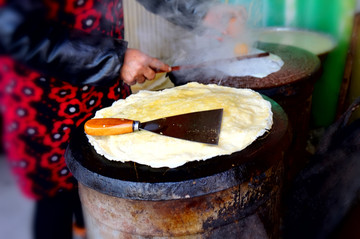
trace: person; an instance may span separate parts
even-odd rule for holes
[[[74,213],[78,226],[84,226],[77,190],[77,183],[65,164],[64,155],[71,132],[75,128],[91,117],[99,109],[110,105],[116,100],[126,98],[131,92],[131,85],[154,79],[157,71],[170,71],[171,67],[160,60],[147,55],[139,50],[129,48],[124,40],[123,7],[121,0],[0,0],[0,107],[3,125],[3,147],[13,173],[23,194],[36,200],[34,223],[34,238],[72,238]],[[222,27],[213,23],[221,22],[225,13],[237,18],[242,18],[243,8],[239,11],[232,7],[227,8],[220,15],[215,13],[215,8],[207,3],[214,1],[198,0],[169,1],[163,0],[138,0],[146,9],[190,30],[198,27],[206,29],[215,25],[221,36],[227,34],[227,23]]]

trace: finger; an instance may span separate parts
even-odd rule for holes
[[[136,78],[136,82],[140,84],[144,83],[146,79],[145,76],[139,76]]]
[[[123,82],[130,86],[137,84],[136,83],[136,82],[137,81],[133,80],[122,79]]]
[[[124,66],[121,68],[120,75],[120,79],[125,83],[130,86],[136,84],[136,80],[134,74],[130,71],[126,69],[128,68]]]
[[[155,58],[151,58],[153,59],[149,62],[149,67],[156,71],[169,72],[171,71],[171,67],[167,64],[166,64],[163,62]]]
[[[147,80],[153,80],[156,76],[156,72],[154,70],[150,68],[146,68],[144,72],[144,76],[146,79]]]
[[[130,86],[135,85],[136,84],[136,80],[134,79],[123,79],[123,82]]]

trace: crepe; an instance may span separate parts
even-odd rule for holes
[[[280,57],[274,54],[270,53],[269,56],[256,58],[244,59],[240,61],[235,61],[228,63],[218,64],[213,68],[224,73],[229,76],[234,77],[239,77],[250,76],[259,78],[263,78],[271,74],[280,70],[284,64],[284,63]],[[262,53],[264,51],[253,50],[252,54]]]
[[[239,89],[215,85],[205,85],[193,82],[185,85],[159,91],[141,91],[123,100],[118,100],[110,107],[104,108],[96,112],[95,118],[117,117],[135,120],[142,122],[173,115],[220,108],[224,108],[220,137],[218,145],[211,145],[168,137],[145,131],[140,131],[122,135],[104,136],[93,136],[87,135],[89,141],[95,148],[97,152],[108,159],[123,162],[131,161],[156,168],[161,167],[175,168],[191,161],[205,160],[220,155],[228,155],[234,152],[242,150],[271,128],[273,122],[270,102],[263,99],[260,94],[250,89]]]

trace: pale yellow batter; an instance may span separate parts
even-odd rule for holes
[[[104,155],[107,159],[124,162],[131,161],[155,167],[178,167],[190,161],[205,160],[218,155],[227,155],[245,148],[272,127],[272,114],[270,102],[263,99],[261,95],[251,89],[239,89],[214,85],[205,85],[193,82],[186,85],[160,91],[141,91],[130,96],[126,99],[115,102],[112,106],[98,111],[95,118],[116,117],[137,120],[141,122],[174,115],[198,111],[223,108],[224,110],[219,144],[215,146],[168,137],[145,131],[140,131],[123,135],[105,136],[87,136],[90,142],[99,154]]]

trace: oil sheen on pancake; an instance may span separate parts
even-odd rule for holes
[[[125,99],[114,102],[111,107],[104,108],[96,112],[95,118],[117,117],[135,120],[142,122],[164,117],[192,112],[222,108],[224,109],[219,144],[211,145],[168,137],[145,131],[140,131],[122,135],[104,136],[93,136],[87,135],[89,141],[95,148],[97,152],[108,159],[123,162],[131,161],[156,168],[161,167],[175,168],[191,161],[205,160],[220,155],[227,155],[242,150],[271,128],[273,121],[270,101],[264,100],[260,94],[250,89],[240,89],[214,85],[207,85],[194,82],[185,85],[159,91],[141,91]]]

